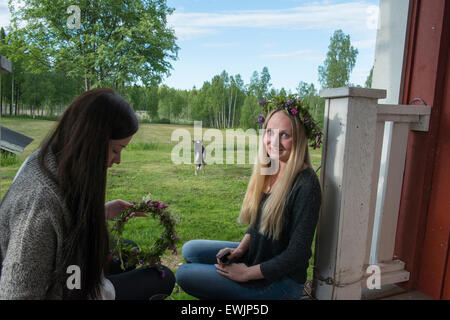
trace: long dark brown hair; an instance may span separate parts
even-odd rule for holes
[[[62,116],[53,133],[43,142],[39,156],[39,163],[41,167],[48,175],[52,176],[50,172],[45,166],[44,158],[46,153],[50,151],[54,153],[57,161],[57,176],[50,177],[56,182],[61,191],[71,215],[71,225],[65,236],[63,256],[63,267],[60,272],[55,275],[58,281],[64,281],[64,298],[87,299],[99,298],[102,271],[105,273],[108,259],[109,243],[108,231],[104,211],[109,139],[123,139],[133,135],[138,129],[138,121],[130,105],[112,89],[95,89],[83,93],[76,98]],[[65,285],[66,269],[70,264],[79,265],[81,273],[81,290],[68,290]]]

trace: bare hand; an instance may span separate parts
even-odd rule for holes
[[[250,280],[248,276],[249,272],[248,271],[249,267],[247,267],[244,263],[240,263],[238,264],[235,263],[231,264],[221,264],[223,265],[215,264],[218,273],[232,280],[239,282],[245,282]]]
[[[113,220],[117,217],[119,217],[122,212],[134,204],[118,199],[105,203],[105,214],[106,220]],[[137,216],[145,217],[146,215],[145,213],[139,212],[137,213],[133,212],[127,217],[126,221],[127,221],[131,218]]]
[[[217,256],[227,251],[231,251],[230,255],[227,256],[227,260],[229,261],[240,258],[245,253],[241,250],[236,248],[237,249],[231,248],[223,248],[225,249],[221,249],[217,254]],[[217,261],[220,266],[226,265],[221,260],[217,258]]]

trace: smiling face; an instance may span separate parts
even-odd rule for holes
[[[288,162],[291,153],[293,142],[293,132],[291,120],[289,118],[285,113],[280,111],[273,114],[269,120],[267,124],[265,133],[264,138],[264,143],[266,146],[268,154],[270,158],[274,159],[278,158],[282,162]]]
[[[108,159],[108,168],[112,167],[113,163],[120,164],[121,158],[121,153],[122,149],[126,147],[131,140],[132,136],[126,138],[117,140],[109,140]]]

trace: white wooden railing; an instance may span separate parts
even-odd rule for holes
[[[358,88],[338,88],[324,90],[319,94],[326,99],[324,125],[324,142],[322,152],[321,180],[323,191],[323,203],[316,236],[314,266],[313,296],[318,299],[361,299],[362,289],[366,287],[367,279],[373,274],[367,272],[370,265],[379,266],[381,286],[409,280],[409,272],[405,270],[405,264],[401,261],[393,259],[397,223],[409,130],[428,131],[429,118],[431,108],[427,106],[383,105],[377,101],[386,97],[386,90]],[[386,164],[385,189],[378,192],[382,148],[386,122],[392,122],[392,137],[387,148],[388,160]],[[375,219],[377,197],[382,197],[382,204],[379,208],[381,218]],[[375,261],[371,260],[371,248],[375,253]]]

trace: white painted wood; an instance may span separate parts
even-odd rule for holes
[[[380,115],[430,115],[431,113],[431,106],[402,105],[380,104],[377,107],[377,114]]]
[[[419,120],[418,122],[410,123],[410,130],[416,131],[427,132],[429,131],[430,115],[421,115],[419,116]],[[430,106],[430,110],[431,112],[431,108]]]
[[[361,299],[361,282],[357,280],[363,276],[363,269],[367,252],[366,241],[369,228],[370,206],[370,197],[372,186],[371,178],[373,167],[373,151],[375,147],[376,121],[376,99],[357,97],[350,97],[349,101],[346,134],[346,142],[344,156],[344,166],[342,195],[340,209],[340,218],[335,275],[335,280],[338,285],[335,289],[334,299]],[[348,284],[342,288],[339,284]]]
[[[391,261],[393,257],[398,216],[403,179],[409,128],[409,123],[401,123],[395,122],[393,128],[391,144],[389,149],[388,160],[389,166],[388,166],[386,182],[386,190],[381,218],[380,233],[377,244],[377,261],[382,262]]]
[[[387,94],[386,99],[378,101],[381,103],[399,104],[400,102],[402,84],[405,65],[404,61],[407,53],[408,18],[410,10],[410,0],[380,0],[379,7],[379,20],[376,40],[374,66],[372,88],[382,88],[387,90]]]
[[[316,235],[315,246],[315,268],[314,273],[316,277],[314,281],[315,284],[313,289],[315,296],[319,299],[332,299],[334,287],[318,279],[334,279],[336,249],[338,230],[338,215],[341,197],[343,166],[344,160],[345,134],[348,100],[346,97],[340,99],[326,100],[325,106],[324,123],[324,137],[322,153],[322,159],[321,178],[323,193],[323,201]]]
[[[335,92],[326,89],[325,94],[331,98],[326,100],[324,123],[325,131],[323,148],[321,178],[323,189],[323,203],[316,236],[315,263],[313,289],[314,296],[318,299],[361,299],[362,289],[368,276],[365,272],[370,259],[371,247],[375,248],[376,262],[382,270],[384,284],[406,281],[409,276],[402,261],[392,261],[395,239],[408,136],[411,121],[419,121],[419,117],[428,116],[429,110],[420,106],[379,106],[374,96],[383,97],[383,91],[358,88],[357,96],[341,96],[354,92],[340,88]],[[387,178],[381,217],[378,225],[373,217],[377,202],[378,185],[385,121],[394,121],[392,138],[388,148]],[[366,98],[361,96],[364,90],[368,93]],[[375,226],[379,231],[376,235],[374,232]]]
[[[398,270],[400,271],[386,272],[381,272],[381,279],[380,277],[381,286],[408,281],[410,276],[409,272],[405,270]],[[362,289],[367,288],[367,281],[368,275],[361,283]]]
[[[352,97],[356,98],[357,97],[377,99],[381,99],[386,98],[387,92],[386,90],[376,89],[371,89],[356,87],[342,87],[340,88],[335,88],[325,89],[320,91],[320,96],[328,99],[335,98],[348,97]]]
[[[387,90],[387,95],[385,99],[380,99],[378,103],[396,105],[402,102],[399,98],[403,96],[402,87],[403,89],[405,63],[406,59],[408,43],[407,42],[410,24],[408,22],[412,6],[410,0],[380,0],[379,9],[379,20],[377,34],[375,53],[372,88],[382,88]],[[392,134],[392,123],[388,122],[385,125],[385,133],[382,150],[382,154],[378,184],[378,190],[375,211],[375,217],[373,235],[374,238],[378,238],[378,228],[385,192],[387,169],[388,162],[386,157],[388,153],[387,147],[390,145],[390,141]],[[376,246],[374,245],[373,257],[375,260],[376,252]]]
[[[376,121],[375,145],[372,156],[373,156],[373,166],[371,180],[373,182],[371,186],[370,197],[369,217],[367,238],[366,243],[367,251],[366,249],[365,263],[370,265],[371,248],[373,240],[373,234],[375,218],[375,212],[377,197],[378,187],[379,175],[380,170],[382,149],[384,133],[385,129],[385,122]]]
[[[388,122],[386,121],[398,122],[411,123],[418,122],[420,118],[420,116],[418,115],[380,115],[378,118],[379,121]]]
[[[392,261],[384,263],[377,263],[377,264],[380,268],[382,272],[382,273],[386,273],[391,272],[404,270],[405,268],[405,264],[403,261],[399,260],[392,260]]]
[[[410,122],[412,123],[411,128],[412,130],[423,131],[428,131],[428,127],[429,117],[431,113],[431,106],[399,105],[378,105],[377,107],[378,121]]]
[[[366,263],[367,249],[367,235],[369,231],[371,194],[374,157],[373,152],[376,143],[377,117],[376,105],[378,99],[373,97],[382,97],[386,93],[382,90],[359,89],[355,91],[358,96],[341,97],[342,93],[351,93],[354,91],[340,88],[334,92],[327,90],[326,94],[335,98],[327,100],[325,123],[327,130],[326,138],[326,155],[322,164],[323,173],[322,178],[324,202],[316,238],[314,295],[319,299],[361,299],[361,280],[364,276],[363,267]],[[360,97],[364,91],[368,93],[369,98]],[[327,278],[332,279],[333,285],[326,283]]]

